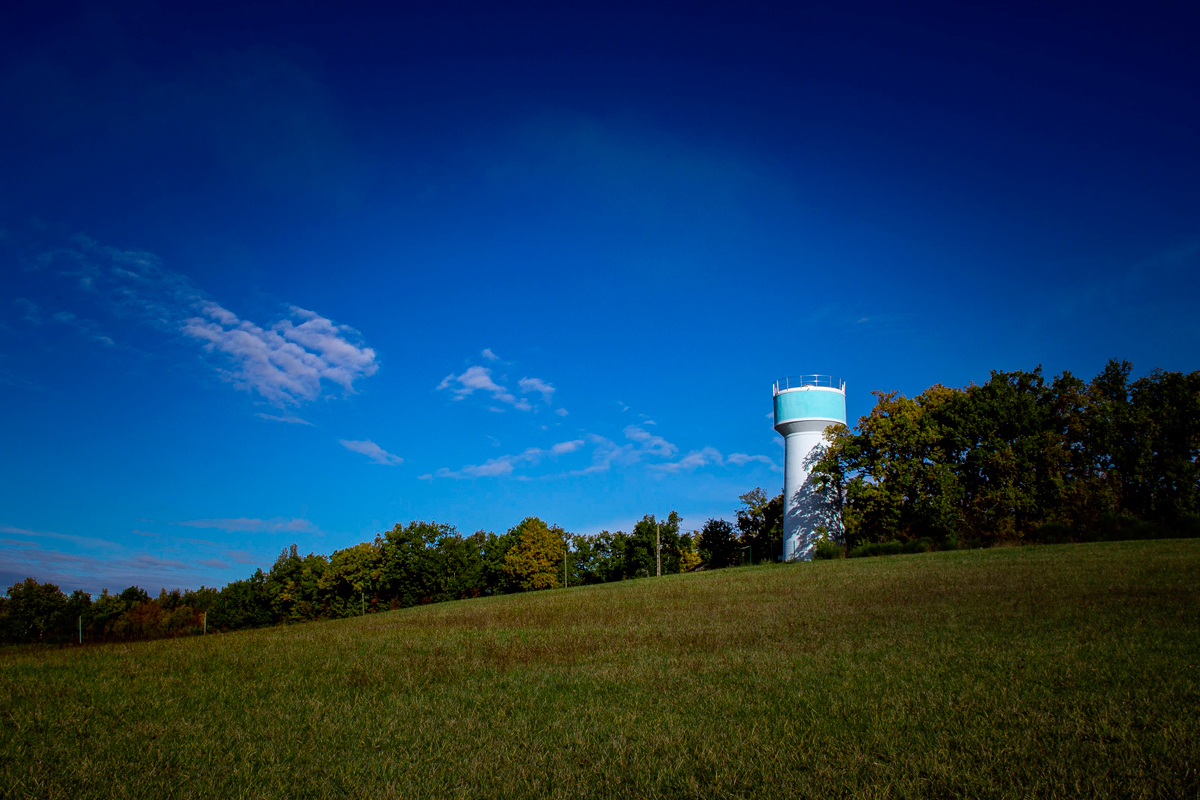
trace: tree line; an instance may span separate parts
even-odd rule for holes
[[[114,595],[105,589],[96,598],[80,590],[66,596],[56,585],[30,578],[9,588],[6,597],[0,597],[0,641],[9,643],[129,640],[183,635],[312,620],[338,618],[435,602],[650,577],[671,574],[738,563],[752,556],[754,561],[766,561],[780,536],[782,497],[769,500],[760,488],[742,496],[736,526],[722,520],[709,520],[701,531],[681,531],[681,517],[674,511],[662,519],[647,514],[628,532],[606,530],[594,535],[574,534],[530,516],[503,534],[482,531],[462,536],[453,525],[419,521],[396,526],[373,539],[332,553],[301,555],[295,543],[282,551],[268,572],[258,568],[251,576],[219,588],[163,591],[155,598],[136,585]]]
[[[1131,363],[1113,360],[1088,383],[1066,371],[1048,381],[1040,371],[991,372],[988,382],[959,389],[935,385],[914,398],[877,390],[875,407],[852,429],[841,425],[827,434],[828,444],[812,468],[814,479],[840,507],[846,547],[889,552],[881,543],[924,543],[926,548],[1198,535],[1200,529],[1200,374],[1157,371],[1131,382]]]
[[[1157,371],[1131,382],[1129,362],[1112,361],[1088,383],[1065,372],[1047,382],[1041,371],[993,372],[986,383],[958,389],[935,385],[911,400],[894,392],[875,392],[876,405],[855,427],[832,428],[812,467],[813,478],[837,507],[843,527],[818,548],[818,556],[879,555],[940,548],[1200,535],[1200,374]],[[630,530],[579,536],[530,516],[503,534],[482,531],[463,536],[452,525],[414,521],[327,556],[285,548],[271,568],[222,587],[160,593],[155,599],[136,585],[116,594],[63,593],[56,585],[27,578],[0,597],[0,642],[98,641],[149,638],[344,617],[433,602],[651,577],[662,574],[774,561],[781,553],[783,497],[756,489],[741,496],[735,522],[710,518],[699,531],[682,532],[680,515],[645,516]]]

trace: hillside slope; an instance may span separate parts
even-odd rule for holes
[[[1200,540],[1169,540],[945,553],[738,569],[450,603],[343,620],[187,639],[0,655],[0,790],[10,797],[739,796],[1198,796],[1200,782]]]

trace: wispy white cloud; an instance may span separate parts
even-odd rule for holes
[[[224,555],[238,564],[247,565],[255,565],[260,563],[262,559],[249,552],[242,550],[225,550]]]
[[[237,533],[318,533],[318,528],[310,520],[295,518],[283,518],[263,519],[242,517],[234,518],[201,519],[169,523],[179,526],[208,529],[214,529]]]
[[[517,382],[523,394],[528,394],[534,392],[541,393],[544,402],[548,404],[552,402],[553,395],[556,390],[554,386],[540,379],[536,378],[523,377]]]
[[[751,455],[743,453],[735,453],[725,457],[715,448],[708,445],[701,449],[691,451],[677,461],[649,465],[651,469],[668,472],[690,471],[708,466],[743,466],[750,463],[761,463],[774,468],[776,463],[765,455]]]
[[[134,318],[166,331],[179,332],[198,343],[217,360],[219,374],[240,389],[256,393],[276,404],[305,402],[318,398],[325,383],[338,385],[347,393],[353,393],[355,381],[373,375],[378,369],[375,351],[363,344],[361,335],[350,326],[338,324],[312,311],[289,305],[286,316],[264,327],[242,318],[209,298],[185,276],[164,268],[155,254],[103,246],[85,236],[75,236],[66,246],[40,253],[27,264],[27,268],[53,270],[114,315]],[[76,326],[101,343],[112,344],[112,340],[97,331],[95,324],[66,310],[53,316],[57,322]]]
[[[171,543],[180,543],[200,546],[217,547],[223,546],[218,543],[211,541],[185,537],[177,537],[171,536]]]
[[[559,408],[555,410],[556,414],[563,417],[567,416],[569,412],[564,408]]]
[[[52,531],[43,531],[20,528],[0,523],[0,533],[25,537],[51,539],[70,542],[83,547],[118,548],[123,549],[123,545],[110,541],[98,538],[59,533]]]
[[[51,318],[54,322],[75,329],[84,336],[107,346],[113,346],[114,342],[110,337],[100,332],[98,324],[90,320],[78,318],[75,314],[65,311],[61,311],[54,314]]]
[[[354,393],[354,381],[374,374],[378,369],[374,350],[356,343],[360,335],[349,326],[339,325],[313,312],[292,305],[289,318],[278,321],[266,329],[244,320],[215,303],[207,302],[201,306],[201,315],[190,317],[183,322],[181,331],[202,343],[205,350],[226,357],[233,367],[221,370],[221,374],[239,388],[254,391],[269,400],[280,403],[296,403],[315,399],[321,392],[322,380],[341,386],[348,393]]]
[[[23,298],[17,298],[12,302],[18,309],[23,319],[28,323],[34,325],[40,325],[42,320],[39,306],[31,300]]]
[[[460,375],[449,374],[436,386],[437,390],[451,390],[455,400],[462,400],[477,391],[487,392],[497,401],[510,405],[519,410],[529,411],[533,408],[524,397],[518,398],[505,387],[497,383],[493,378],[491,369],[480,366],[471,366]],[[493,410],[501,410],[493,406]]]
[[[490,361],[498,361],[499,357],[489,348],[485,348],[481,353],[482,357]]]
[[[668,458],[674,455],[678,449],[675,445],[667,441],[664,437],[652,434],[635,425],[628,425],[623,432],[626,438],[636,443],[639,450],[651,456]]]
[[[710,465],[719,466],[723,464],[723,459],[721,454],[717,449],[710,446],[706,446],[700,450],[692,450],[678,461],[652,465],[651,468],[670,472],[686,470],[691,470]]]
[[[758,462],[773,468],[777,467],[776,463],[772,459],[765,455],[751,455],[743,453],[733,453],[726,458],[727,462],[738,467],[749,463]]]
[[[0,385],[9,386],[15,388],[39,391],[46,391],[46,387],[40,385],[0,368]]]
[[[314,424],[297,416],[289,415],[273,415],[260,412],[256,412],[255,416],[268,421],[274,421],[291,424],[299,424],[309,426]]]
[[[198,582],[197,566],[182,560],[149,554],[103,553],[65,553],[32,541],[0,540],[0,584],[7,586],[32,574],[42,581],[56,584],[67,593],[77,588],[95,592],[104,587],[117,591],[132,584],[152,589],[167,586],[195,586]]]
[[[626,464],[635,462],[640,456],[633,444],[620,445],[598,434],[588,434],[588,441],[593,445],[592,458],[592,464],[587,467],[571,471],[569,475],[584,475],[608,471],[615,464]]]
[[[454,478],[458,479],[486,477],[497,477],[510,475],[518,468],[535,465],[547,458],[553,458],[575,452],[586,445],[583,439],[560,442],[547,449],[529,448],[518,454],[506,455],[490,459],[478,465],[467,465],[458,470],[442,468],[433,473],[420,476],[423,481],[435,478]]]
[[[619,444],[603,436],[596,434],[588,434],[588,441],[592,446],[592,464],[588,467],[571,471],[568,475],[585,475],[608,471],[614,466],[629,466],[649,459],[668,458],[677,453],[678,448],[663,437],[652,434],[637,426],[631,425],[625,428],[623,432],[629,443]]]
[[[359,441],[342,439],[338,442],[348,450],[365,455],[377,464],[390,465],[397,465],[403,462],[402,458],[386,451],[372,441],[368,440]]]

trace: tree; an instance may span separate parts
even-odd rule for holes
[[[1130,383],[1131,364],[1112,360],[1088,385],[1066,372],[1047,383],[1040,371],[992,372],[987,382],[957,390],[935,385],[912,400],[893,393],[876,392],[876,405],[852,430],[841,426],[829,433],[829,445],[813,469],[814,479],[841,499],[847,543],[928,538],[944,544],[1042,541],[1054,528],[1053,542],[1099,537],[1101,528],[1119,533],[1136,520],[1188,529],[1200,513],[1200,375],[1157,371]]]
[[[21,642],[48,641],[54,639],[63,625],[62,615],[67,606],[67,598],[56,584],[48,583],[40,584],[30,576],[22,582],[13,585],[7,589],[7,601],[3,606],[4,613],[0,621],[3,626],[3,641]]]
[[[321,574],[318,585],[321,596],[320,602],[331,616],[339,617],[350,616],[361,613],[367,599],[371,601],[373,608],[377,603],[377,595],[383,572],[381,548],[372,542],[365,542],[351,547],[336,551],[330,556],[328,568]]]
[[[284,548],[269,572],[265,584],[265,589],[275,621],[298,621],[312,619],[323,613],[329,613],[321,589],[322,578],[328,566],[328,561],[324,555],[310,553],[303,558],[299,556],[297,546],[294,542],[289,548]]]
[[[737,525],[740,535],[740,545],[744,547],[748,546],[753,558],[758,562],[773,561],[775,557],[782,554],[783,509],[783,498],[782,493],[770,499],[761,488],[757,488],[738,497],[743,506],[737,512]]]
[[[137,586],[131,586],[121,592],[119,596],[121,600],[130,606],[132,606],[150,601],[150,597],[147,591]]]
[[[573,585],[601,583],[623,580],[626,576],[625,565],[625,550],[630,537],[621,531],[611,532],[603,529],[600,533],[589,536],[573,536],[572,541],[572,550],[571,557],[573,566],[571,580]]]
[[[694,531],[690,533],[681,534],[679,538],[679,572],[689,572],[701,565],[702,561],[697,548],[698,533]]]
[[[736,565],[738,556],[738,548],[734,526],[728,521],[721,519],[709,519],[700,531],[698,547],[700,560],[708,570]]]
[[[504,557],[504,571],[510,586],[517,590],[526,591],[561,587],[562,570],[567,534],[558,526],[549,526],[536,517],[528,517],[508,532],[514,537],[514,543]]]
[[[1132,512],[1143,519],[1171,523],[1200,513],[1200,371],[1186,375],[1155,369],[1149,375],[1134,382],[1131,388],[1131,404],[1134,410],[1131,440],[1137,442],[1131,460],[1137,464],[1136,479],[1127,491]]]
[[[436,546],[443,537],[458,535],[453,526],[433,522],[413,521],[406,526],[396,525],[377,542],[381,548],[383,596],[402,607],[433,602],[440,589]]]
[[[436,549],[436,559],[439,582],[436,597],[438,601],[477,597],[487,591],[487,576],[486,551],[489,545],[489,536],[492,542],[497,537],[482,530],[468,537],[460,536],[456,531],[452,534],[443,535],[438,541]]]
[[[227,585],[213,601],[209,613],[209,627],[228,630],[268,625],[275,621],[266,588],[267,576],[261,569],[257,569],[248,579],[233,582]]]

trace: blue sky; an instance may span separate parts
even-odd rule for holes
[[[0,30],[0,575],[5,585],[30,575],[74,589],[219,585],[270,564],[285,545],[328,553],[415,518],[501,532],[531,514],[581,533],[626,527],[646,513],[680,512],[688,529],[734,512],[740,492],[779,489],[781,444],[768,419],[773,379],[813,371],[845,377],[851,417],[867,412],[875,389],[916,393],[931,385],[986,381],[990,369],[1068,370],[1089,378],[1111,357],[1133,360],[1136,371],[1200,369],[1195,297],[1200,293],[1200,109],[1191,10],[1158,6],[1124,14],[1058,7],[908,7],[904,14],[866,5],[781,11],[501,12],[456,8],[377,12],[205,6],[202,14],[139,2],[54,9],[18,3]]]

